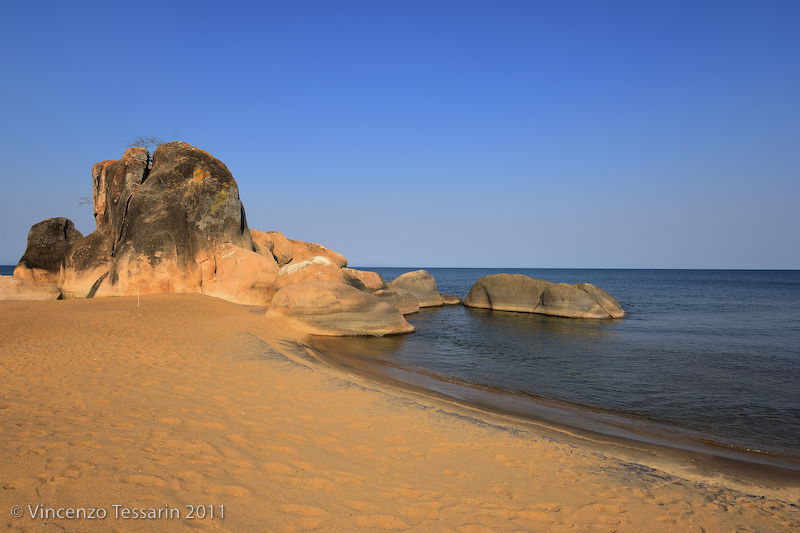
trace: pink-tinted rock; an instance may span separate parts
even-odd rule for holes
[[[291,242],[282,233],[275,231],[264,232],[250,229],[256,251],[263,255],[267,253],[272,254],[279,267],[281,267],[291,262],[293,258],[293,247]]]
[[[347,267],[347,259],[342,255],[319,244],[315,243],[288,239],[292,246],[292,263],[298,263],[319,256],[326,257],[339,267]]]
[[[310,281],[331,281],[351,285],[358,289],[364,289],[363,284],[356,278],[351,277],[348,273],[325,256],[315,256],[302,261],[294,261],[282,267],[278,272],[276,286],[278,290],[293,285]]]
[[[367,290],[371,291],[375,291],[383,289],[386,289],[387,286],[385,281],[381,275],[375,272],[359,270],[351,268],[342,268],[348,275],[361,281]]]

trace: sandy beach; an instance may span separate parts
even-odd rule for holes
[[[160,295],[135,297],[33,302],[0,302],[0,422],[0,523],[10,531],[385,531],[720,531],[783,531],[800,529],[800,489],[797,475],[719,473],[672,455],[483,412],[349,374],[311,359],[304,339],[279,320],[265,318],[264,310],[197,295]],[[55,513],[105,511],[105,518],[62,518],[45,513]]]

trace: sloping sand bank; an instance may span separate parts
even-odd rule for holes
[[[793,479],[759,482],[689,469],[660,457],[655,469],[646,464],[650,455],[588,440],[374,383],[309,360],[303,341],[283,323],[265,318],[262,311],[196,295],[144,296],[138,309],[136,297],[44,302],[0,302],[0,525],[15,531],[304,531],[316,529],[324,531],[782,531],[800,527],[800,491]],[[62,518],[70,509],[105,510],[106,518]],[[206,518],[187,519],[188,506],[204,506]],[[134,508],[144,515],[162,514],[156,518],[132,518]]]

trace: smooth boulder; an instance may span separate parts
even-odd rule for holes
[[[571,318],[623,318],[626,314],[618,302],[607,292],[591,284],[583,283],[572,285],[541,280],[518,274],[493,274],[479,279],[473,286],[464,302],[465,306],[506,311],[524,312]]]
[[[289,286],[311,281],[329,281],[347,284],[359,290],[365,290],[363,283],[348,274],[346,270],[336,264],[326,256],[314,256],[299,262],[294,261],[280,268],[277,275],[276,289],[279,290]]]
[[[418,312],[420,308],[419,302],[413,294],[403,291],[390,291],[381,289],[372,293],[374,296],[388,303],[394,307],[404,315]]]
[[[319,256],[325,257],[335,264],[340,267],[346,267],[348,263],[346,257],[322,245],[316,243],[289,239],[292,247],[292,263],[301,262]]]
[[[273,298],[266,313],[268,317],[285,318],[294,327],[300,331],[311,334],[331,336],[378,336],[413,332],[414,328],[406,321],[398,310],[389,304],[370,294],[346,284],[332,281],[310,281],[289,286],[278,291]]]
[[[375,272],[361,270],[350,268],[342,268],[348,275],[361,281],[367,290],[372,291],[376,291],[386,289],[387,285],[383,277],[379,274]]]
[[[403,291],[411,293],[417,298],[420,307],[442,306],[444,303],[442,296],[439,292],[434,278],[430,273],[425,270],[418,270],[402,274],[387,284],[387,289],[391,291]]]
[[[291,242],[281,233],[277,231],[266,231],[268,232],[250,229],[255,251],[263,255],[272,255],[279,267],[281,267],[289,263],[293,260],[293,248]]]

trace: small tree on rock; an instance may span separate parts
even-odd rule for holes
[[[159,146],[165,142],[155,137],[151,136],[136,136],[128,146],[129,147],[143,147],[151,151]]]

